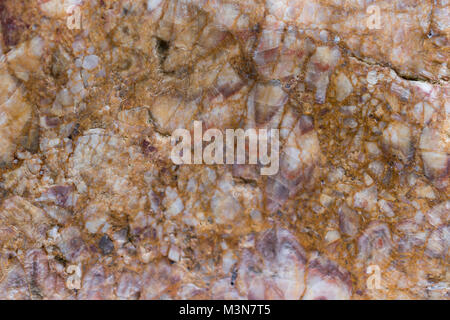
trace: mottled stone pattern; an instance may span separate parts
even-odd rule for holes
[[[0,2],[0,299],[449,299],[450,189],[449,178],[450,156],[450,70],[450,1],[444,0],[70,0],[4,0]],[[220,129],[251,128],[280,130],[280,171],[274,176],[261,176],[257,165],[174,165],[170,158],[170,133],[177,128],[193,129],[193,120],[203,121],[203,127]],[[380,26],[368,25],[369,5],[378,8]]]

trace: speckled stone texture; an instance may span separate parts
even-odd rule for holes
[[[449,299],[450,190],[449,179],[450,155],[450,70],[450,2],[446,0],[134,0],[4,0],[0,2],[0,299]],[[192,129],[194,120],[203,122],[204,129],[280,129],[280,170],[275,176],[260,176],[258,165],[174,165],[170,158],[172,131],[179,128]]]

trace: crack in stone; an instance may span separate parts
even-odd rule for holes
[[[403,80],[408,81],[422,82],[427,83],[433,85],[437,85],[441,87],[449,85],[448,81],[441,78],[438,80],[434,80],[423,77],[417,76],[413,76],[405,74],[400,71],[389,63],[384,63],[376,61],[372,61],[359,57],[353,53],[349,50],[340,46],[339,46],[342,50],[346,52],[350,58],[352,58],[365,65],[370,66],[377,66],[381,68],[386,68],[392,71],[394,71],[397,76]]]

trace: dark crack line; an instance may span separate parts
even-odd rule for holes
[[[338,44],[338,47],[350,57],[365,65],[375,67],[386,68],[394,71],[399,78],[406,81],[423,82],[433,85],[437,85],[441,87],[449,85],[448,81],[443,79],[439,78],[439,80],[433,80],[428,78],[417,76],[411,76],[403,73],[391,64],[389,63],[384,63],[377,61],[370,60],[359,57],[352,52],[351,50],[344,47]]]

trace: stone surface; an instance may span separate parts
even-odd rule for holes
[[[450,93],[448,61],[450,56],[450,3],[446,0],[387,0],[381,1],[319,0],[213,0],[5,0],[0,3],[1,48],[0,80],[0,299],[449,299],[450,183],[449,179],[450,151],[449,135]],[[193,129],[193,120],[202,121],[205,128],[230,129],[245,128],[280,129],[280,170],[275,176],[261,176],[256,165],[174,165],[170,158],[172,131],[179,128]]]

